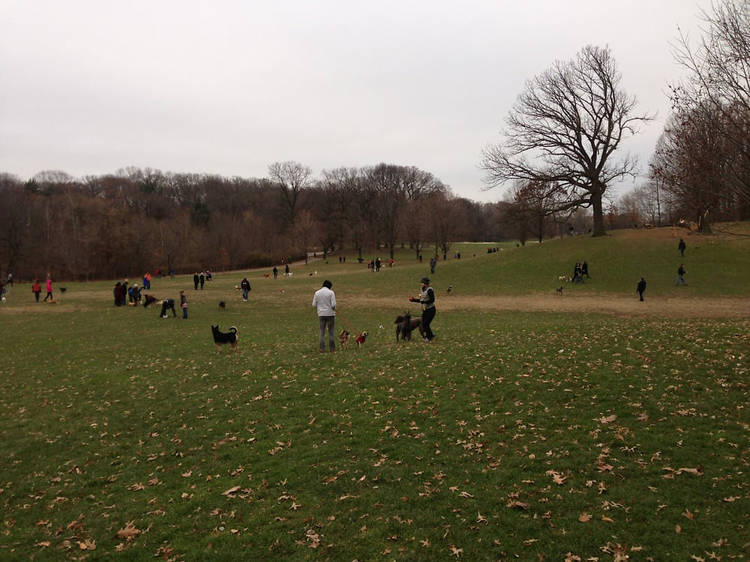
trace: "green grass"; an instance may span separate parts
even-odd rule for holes
[[[748,554],[748,364],[750,319],[624,318],[582,312],[569,314],[440,309],[434,324],[439,338],[431,344],[394,342],[392,317],[406,306],[395,300],[376,308],[358,296],[409,296],[426,266],[400,259],[396,267],[377,276],[356,265],[310,263],[311,278],[298,266],[292,279],[272,281],[253,271],[250,303],[240,303],[233,288],[242,276],[221,274],[202,292],[188,291],[191,319],[159,319],[156,311],[111,306],[111,283],[71,284],[58,305],[31,304],[28,286],[15,287],[2,309],[3,355],[0,383],[0,503],[4,506],[0,553],[3,559],[119,558],[246,559],[416,560],[565,559],[565,553],[608,560],[620,552],[634,559],[746,558]],[[602,241],[579,238],[464,258],[439,264],[435,282],[452,282],[467,294],[501,294],[506,290],[547,290],[547,272],[579,255],[592,263],[592,282],[574,290],[617,293],[619,285],[599,286],[605,271],[618,270],[629,277],[640,264],[658,263],[660,239],[635,250],[616,235]],[[372,333],[364,349],[322,355],[316,352],[317,327],[310,302],[324,275],[332,278],[346,322]],[[680,287],[683,298],[704,294],[691,274],[720,255],[722,270],[747,275],[734,241],[717,237],[709,255],[706,238],[688,268],[690,287]],[[210,323],[240,328],[240,352],[217,352],[210,338]],[[747,295],[748,287],[729,274],[704,287],[707,295]],[[154,281],[154,295],[173,296],[191,282],[187,277]],[[139,532],[130,539],[116,536],[130,521]],[[673,291],[666,273],[664,288],[649,286],[655,294]],[[663,253],[676,254],[676,243],[663,244]],[[218,312],[217,300],[227,300],[228,311]],[[506,281],[511,265],[520,281]],[[621,284],[630,296],[632,282]]]

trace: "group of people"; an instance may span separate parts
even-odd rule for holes
[[[590,280],[587,261],[584,260],[583,262],[577,262],[574,267],[574,272],[570,282],[577,283],[584,283],[584,276]]]
[[[199,285],[201,290],[203,290],[205,282],[212,280],[212,274],[210,270],[204,270],[206,271],[195,272],[193,276],[194,289],[198,291]]]
[[[330,352],[335,352],[336,348],[335,327],[336,299],[331,280],[325,279],[321,288],[315,292],[311,305],[316,308],[319,327],[319,352],[323,354],[326,350],[326,332],[328,336],[328,347]],[[435,296],[434,289],[430,286],[430,278],[424,277],[420,279],[420,297],[413,296],[409,298],[409,302],[421,304],[422,310],[421,323],[425,342],[430,342],[436,337],[431,328],[431,323],[436,315]]]

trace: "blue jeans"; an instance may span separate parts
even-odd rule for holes
[[[319,316],[319,351],[325,351],[325,337],[326,327],[328,332],[329,346],[331,351],[335,351],[335,339],[334,332],[335,316]]]

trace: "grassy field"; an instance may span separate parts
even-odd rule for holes
[[[0,552],[2,559],[175,559],[470,560],[747,559],[750,549],[748,485],[750,344],[750,238],[741,236],[685,237],[689,247],[682,261],[676,247],[680,232],[665,230],[620,232],[601,240],[578,237],[487,254],[483,245],[461,245],[462,259],[439,263],[433,279],[438,294],[435,342],[394,342],[393,317],[407,309],[426,267],[404,251],[395,267],[374,275],[358,264],[318,261],[293,267],[293,277],[274,281],[257,271],[247,273],[253,287],[249,303],[242,303],[234,287],[245,273],[220,274],[200,292],[187,277],[154,281],[153,295],[174,298],[186,288],[191,319],[159,319],[157,310],[112,306],[111,283],[63,284],[68,290],[55,305],[33,303],[29,285],[16,285],[0,309],[3,332],[0,390],[0,502],[4,508]],[[371,332],[364,348],[319,355],[312,294],[328,276],[340,301],[338,325]],[[210,337],[210,324],[240,328],[240,351],[218,353]],[[593,279],[555,296],[558,277],[586,258]],[[674,271],[681,261],[686,264],[688,287],[673,287]],[[642,274],[649,280],[645,303],[638,303],[634,285]]]

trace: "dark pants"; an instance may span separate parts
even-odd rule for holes
[[[167,310],[170,308],[175,318],[176,316],[175,304],[173,299],[166,299],[162,301],[161,317],[165,317],[167,314]]]
[[[319,316],[319,351],[325,351],[325,337],[326,327],[328,332],[329,345],[330,351],[335,351],[335,336],[334,332],[335,316]]]
[[[36,302],[39,302],[40,294],[40,292],[34,292],[35,298],[36,298]]]
[[[54,300],[52,292],[47,292],[47,293],[44,299],[42,299],[46,302],[49,298],[49,300]]]
[[[422,312],[421,323],[427,340],[432,340],[435,336],[430,327],[430,325],[436,314],[436,307],[431,307],[426,309]]]
[[[643,296],[643,291],[638,291],[640,299],[640,301],[644,301]]]

